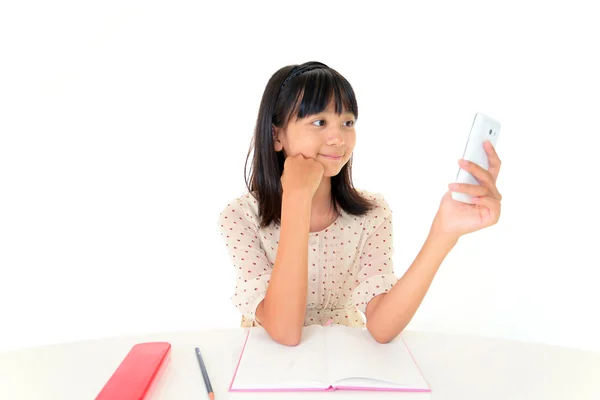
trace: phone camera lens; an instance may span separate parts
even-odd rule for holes
[[[490,136],[492,134],[492,130],[490,128],[489,132]]]

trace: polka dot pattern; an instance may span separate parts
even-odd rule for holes
[[[376,207],[363,216],[354,216],[343,212],[334,223],[321,231],[309,233],[307,274],[308,280],[307,307],[304,326],[315,324],[325,325],[331,318],[334,323],[357,327],[365,326],[364,314],[369,301],[379,294],[387,292],[398,280],[393,271],[393,235],[392,212],[383,196],[363,190],[358,190],[366,197],[374,201]],[[264,228],[258,227],[258,206],[254,197],[250,193],[234,200],[223,209],[218,218],[219,229],[236,273],[234,290],[231,300],[247,321],[254,321],[256,307],[265,298],[279,243],[279,226],[274,225]]]

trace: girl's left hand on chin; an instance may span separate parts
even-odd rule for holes
[[[488,172],[477,164],[464,160],[459,161],[460,167],[471,174],[479,181],[480,185],[461,184],[453,183],[449,185],[449,190],[443,197],[432,226],[435,231],[447,235],[455,236],[457,239],[461,236],[496,224],[500,218],[502,196],[499,192],[496,183],[500,169],[501,161],[491,143],[486,141],[484,145],[489,161],[489,167]],[[453,199],[451,195],[452,191],[465,193],[471,196],[474,204],[464,203]]]

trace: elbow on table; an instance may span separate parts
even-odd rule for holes
[[[298,346],[296,345],[300,344],[301,339],[298,335],[298,337],[288,337],[282,338],[277,342],[279,343],[286,346],[293,347]]]
[[[287,346],[296,346],[301,342],[303,324],[302,324],[303,320],[297,321],[300,323],[293,322],[288,319],[282,321],[281,318],[277,318],[266,312],[264,306],[264,301],[258,305],[256,312],[256,318],[257,322],[260,320],[259,324],[266,330],[271,339],[280,344]]]
[[[392,337],[386,336],[382,336],[375,334],[371,333],[372,337],[380,344],[388,344],[394,338]]]
[[[374,340],[381,344],[386,344],[390,342],[398,336],[401,332],[401,331],[396,334],[392,332],[381,329],[373,326],[367,323],[367,329],[370,333]]]
[[[282,345],[293,347],[298,345],[301,341],[302,332],[301,329],[272,329],[269,333],[273,340]]]

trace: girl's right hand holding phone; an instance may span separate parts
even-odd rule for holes
[[[324,171],[323,165],[313,159],[305,157],[301,154],[293,156],[288,156],[285,161],[284,166],[284,171],[281,178],[283,192],[287,194],[300,195],[308,195],[311,200],[318,188],[322,179]]]

